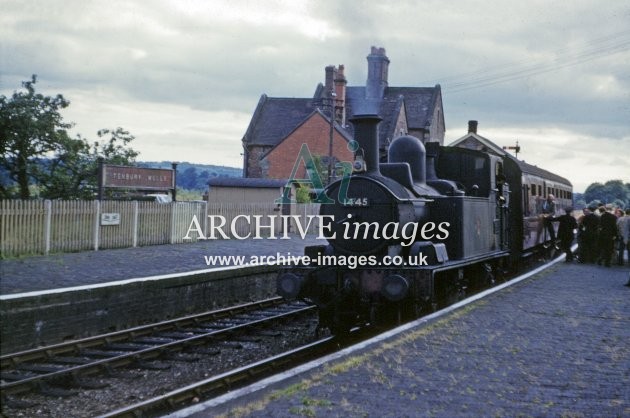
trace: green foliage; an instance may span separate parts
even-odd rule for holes
[[[111,130],[104,129],[97,132],[98,141],[91,143],[79,135],[75,138],[70,138],[67,131],[74,124],[64,122],[60,110],[68,107],[70,103],[59,94],[55,97],[45,96],[35,92],[36,76],[32,75],[32,80],[22,83],[27,92],[15,92],[11,98],[0,96],[0,169],[4,171],[8,181],[3,180],[0,186],[0,198],[9,198],[15,195],[22,199],[29,199],[31,195],[30,185],[36,184],[39,197],[53,199],[91,199],[95,196],[97,184],[97,160],[102,157],[109,164],[130,165],[139,153],[128,147],[134,137],[122,128]],[[11,187],[10,182],[16,182],[16,187]]]
[[[181,188],[177,187],[177,200],[180,201],[190,201],[201,200],[203,199],[202,192],[198,190],[193,190]]]
[[[208,182],[211,178],[228,177],[242,177],[242,169],[231,167],[182,162],[177,165],[177,186],[185,189],[203,192],[207,191],[208,187]],[[164,161],[160,162],[151,161],[147,162],[137,162],[138,166],[149,168],[171,168],[171,162]]]
[[[620,180],[610,180],[605,183],[593,183],[586,188],[583,197],[584,201],[589,202],[589,206],[593,204],[602,203],[606,204],[612,203],[619,207],[623,208],[630,207],[630,183],[625,184]]]
[[[597,207],[602,203],[600,200],[596,199],[591,201],[587,204],[587,206],[588,208]]]
[[[60,94],[54,97],[44,95],[34,92],[37,78],[34,74],[30,80],[22,83],[27,92],[14,92],[10,99],[0,95],[0,166],[7,172],[10,179],[17,183],[20,198],[26,199],[30,198],[29,183],[34,174],[37,158],[45,157],[51,153],[57,153],[62,151],[67,147],[71,148],[77,145],[68,137],[67,130],[73,125],[63,121],[60,111],[68,106],[69,102]],[[7,197],[8,191],[4,185],[0,185],[0,197]]]
[[[312,196],[310,192],[310,188],[306,185],[299,185],[301,186],[296,188],[296,195],[295,199],[297,203],[311,203],[313,200]]]
[[[97,192],[97,179],[98,161],[101,157],[107,164],[126,165],[132,165],[138,153],[127,146],[135,138],[120,127],[114,130],[103,129],[96,132],[99,140],[91,144],[80,136],[67,146],[63,151],[58,153],[44,165],[39,165],[41,172],[37,173],[36,177],[42,186],[41,197],[52,199],[93,199]]]

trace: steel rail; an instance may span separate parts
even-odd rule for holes
[[[329,337],[299,348],[223,374],[203,380],[156,397],[106,413],[98,418],[135,418],[149,416],[160,416],[215,396],[221,391],[226,392],[239,386],[244,386],[274,371],[278,372],[287,370],[293,365],[304,363],[319,356],[340,350],[355,343],[357,339],[361,340],[361,334],[367,332],[369,337],[380,333],[376,330],[352,329],[351,338],[340,345],[340,341],[333,337]],[[510,287],[559,262],[562,257],[555,257],[542,265],[511,278],[501,285],[492,286],[484,291],[478,292],[457,303],[426,316],[415,320],[379,335],[374,341],[381,341],[414,327],[426,324],[489,295]]]
[[[189,405],[198,400],[221,391],[226,391],[236,386],[240,386],[273,373],[288,369],[292,366],[335,351],[339,350],[338,340],[331,336],[292,350],[228,372],[206,379],[153,398],[101,415],[100,418],[119,418],[147,416],[148,412],[160,412],[169,411]]]
[[[280,296],[269,299],[248,303],[178,318],[99,335],[38,348],[21,351],[0,356],[0,369],[12,368],[26,362],[41,361],[47,360],[54,356],[75,353],[83,349],[96,347],[152,334],[158,332],[162,332],[192,325],[202,322],[216,320],[233,316],[257,309],[279,306],[286,303]]]
[[[166,352],[173,352],[180,351],[187,346],[200,345],[211,339],[224,335],[236,332],[307,312],[313,310],[314,306],[303,306],[289,311],[285,311],[262,318],[196,335],[190,337],[164,343],[95,361],[85,364],[66,368],[10,382],[3,382],[0,386],[0,391],[3,396],[27,392],[36,387],[39,382],[68,377],[84,376],[98,373],[105,370],[130,364],[143,360],[155,359]],[[169,322],[178,322],[174,320]]]

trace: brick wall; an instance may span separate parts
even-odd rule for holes
[[[262,156],[272,148],[271,146],[249,146],[247,154],[247,170],[246,177],[251,178],[264,178],[263,167],[262,169],[261,162]]]
[[[265,158],[265,164],[267,168],[266,177],[271,178],[285,179],[290,177],[291,173],[303,143],[308,145],[310,152],[313,156],[328,156],[329,152],[330,126],[329,122],[319,113],[315,113],[294,131],[282,142],[271,151]],[[333,155],[340,161],[353,161],[353,154],[347,147],[348,143],[344,137],[335,130],[333,137]],[[302,178],[305,178],[305,168],[303,162],[301,162],[301,167],[297,175]]]
[[[155,321],[164,320],[186,315],[267,298],[275,296],[277,266],[257,266],[237,269],[208,271],[185,275],[172,275],[160,279],[123,282],[117,285],[65,291],[56,293],[35,294],[31,296],[13,297],[9,295],[2,296],[0,307],[0,352],[4,354],[36,347],[123,329]]]

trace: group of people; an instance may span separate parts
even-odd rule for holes
[[[577,228],[578,251],[577,256],[580,263],[595,263],[609,267],[615,253],[619,266],[624,264],[624,254],[628,252],[628,259],[630,264],[630,208],[625,211],[618,209],[613,212],[612,205],[601,205],[597,207],[593,206],[583,209],[583,213],[577,220],[572,214],[573,208],[566,208],[563,216],[554,217],[555,207],[554,196],[550,194],[542,205],[542,211],[545,216],[545,226],[552,241],[556,241],[556,235],[552,223],[559,222],[557,237],[560,243],[559,248],[566,253],[566,262],[573,262],[574,255],[571,250],[571,246],[575,237],[574,232]]]
[[[624,253],[628,252],[630,260],[630,208],[623,212],[620,208],[613,212],[610,205],[597,207],[591,207],[583,209],[583,214],[578,220],[578,254],[580,262],[587,263],[595,263],[610,267],[613,256],[616,252],[618,265],[623,265],[624,259]]]

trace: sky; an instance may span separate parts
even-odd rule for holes
[[[38,75],[37,91],[50,95],[62,94],[72,104],[62,112],[65,122],[75,122],[73,133],[95,141],[98,129],[122,127],[136,137],[131,146],[140,152],[140,161],[177,161],[242,167],[242,138],[262,93],[272,97],[311,97],[318,83],[323,83],[325,66],[344,64],[349,86],[364,86],[367,76],[367,56],[372,46],[384,47],[390,60],[388,85],[400,87],[431,86],[439,83],[442,88],[447,144],[467,133],[467,120],[479,120],[478,133],[503,146],[521,145],[519,158],[568,178],[580,193],[591,183],[617,179],[630,183],[630,3],[626,0],[484,1],[206,0],[137,0],[133,1],[49,0],[0,0],[0,93],[9,96],[34,74]]]

